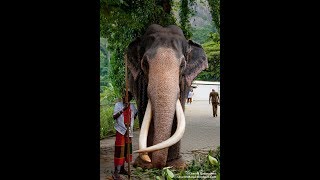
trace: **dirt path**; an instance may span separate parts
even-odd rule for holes
[[[220,145],[220,108],[218,105],[218,117],[212,117],[212,106],[206,101],[195,101],[190,104],[186,104],[185,110],[186,122],[186,129],[183,137],[181,141],[181,153],[184,159],[188,162],[192,159],[192,150],[205,150],[214,149]],[[113,158],[115,137],[110,137],[112,138],[107,138],[100,141],[100,180],[104,180],[110,178],[114,169],[113,162]],[[133,150],[138,150],[138,143],[139,131],[135,131],[133,141]],[[133,159],[137,158],[137,154],[133,154]]]

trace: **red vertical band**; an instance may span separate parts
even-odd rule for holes
[[[129,105],[129,109],[128,107],[123,113],[124,117],[124,122],[125,124],[129,124],[130,127],[131,114],[131,110]]]

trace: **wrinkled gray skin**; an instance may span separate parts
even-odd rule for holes
[[[131,42],[126,53],[128,61],[129,77],[129,84],[130,88],[133,93],[137,103],[139,122],[141,126],[149,97],[152,105],[152,118],[148,134],[147,146],[155,145],[168,139],[175,132],[177,123],[175,112],[175,104],[179,98],[184,111],[185,101],[189,89],[193,80],[200,72],[208,67],[207,57],[201,46],[185,38],[181,29],[174,25],[164,27],[154,24],[149,26],[144,35]],[[152,163],[143,162],[139,157],[135,160],[135,165],[145,168],[162,168],[169,165],[173,166],[178,169],[184,168],[185,164],[180,155],[180,141],[169,148],[164,149],[149,153]]]

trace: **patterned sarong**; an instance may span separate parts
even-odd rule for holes
[[[130,162],[132,162],[132,140],[129,136],[129,140],[127,137],[127,131],[125,135],[120,134],[122,133],[116,132],[115,150],[114,157],[114,164],[115,166],[122,165],[120,166],[124,165],[124,161],[128,162],[127,153],[127,144],[129,141],[130,153]],[[125,124],[130,124],[129,119],[130,121],[130,116],[131,112],[129,107],[127,110],[123,112]]]

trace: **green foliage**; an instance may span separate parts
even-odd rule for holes
[[[210,6],[210,10],[212,15],[212,18],[213,22],[214,22],[219,34],[220,34],[220,0],[208,0],[209,6]]]
[[[122,55],[123,51],[118,50],[113,52],[110,61],[110,71],[109,78],[110,82],[114,88],[114,90],[116,94],[120,95],[125,88],[125,70],[124,66],[125,66]]]
[[[100,38],[100,86],[107,86],[108,82],[109,62],[110,54],[107,50],[107,42],[105,38]]]
[[[102,139],[108,136],[109,135],[115,134],[115,132],[114,125],[115,121],[112,116],[113,114],[113,107],[108,105],[102,106],[100,104],[100,139]]]
[[[102,92],[100,94],[100,105],[110,105],[115,103],[118,99],[118,97],[121,97],[121,94],[116,94],[112,85],[110,84],[107,85],[109,86],[105,86],[101,87]]]
[[[155,169],[157,168],[151,169],[142,169],[141,167],[137,167],[133,172],[133,176],[139,179],[150,179],[165,180],[169,180],[176,179],[174,173],[178,174],[178,171],[174,170],[170,170],[171,167],[165,167],[162,169]]]
[[[194,28],[196,27],[191,28],[192,34],[193,32],[192,39],[192,40],[200,44],[202,44],[206,42],[210,37],[210,33],[212,33],[216,32],[216,31],[215,27],[211,24],[207,24],[207,25],[202,27],[198,27]]]
[[[132,175],[136,178],[141,179],[159,179],[163,180],[165,178],[162,175],[162,170],[160,169],[143,169],[140,167],[136,167],[138,168],[134,168],[136,169],[134,170]]]
[[[162,177],[165,177],[165,179],[170,180],[172,180],[173,179],[175,175],[174,174],[170,169],[170,167],[166,167],[162,169]]]
[[[167,1],[170,3],[165,5],[165,1],[155,0],[151,1],[137,0],[133,1],[129,0],[123,0],[119,1],[115,0],[100,0],[100,36],[108,39],[108,48],[112,53],[110,63],[111,63],[110,76],[109,80],[114,87],[115,93],[119,93],[125,88],[124,71],[124,53],[130,42],[143,34],[148,26],[155,23],[165,26],[172,24],[175,24],[175,19],[171,13],[166,11],[171,8],[163,9],[164,5],[170,6],[171,1]]]
[[[133,177],[140,179],[157,179],[161,180],[182,179],[190,180],[195,179],[212,179],[216,176],[216,180],[220,180],[220,145],[216,150],[212,151],[211,149],[208,153],[202,153],[193,152],[194,156],[192,162],[188,166],[186,170],[175,170],[170,167],[165,167],[162,169],[144,169],[137,167],[133,172]]]
[[[209,42],[211,40],[216,43],[219,43],[220,45],[220,35],[217,33],[210,33],[209,36]]]
[[[209,40],[208,39],[210,35],[210,33],[214,33],[217,32],[216,26],[212,20],[212,17],[210,12],[209,14],[207,10],[211,11],[207,1],[201,0],[194,0],[194,2],[190,4],[190,9],[193,11],[191,12],[192,16],[190,18],[191,27],[190,32],[191,30],[192,35],[191,39],[196,42],[202,44]]]
[[[189,5],[194,4],[195,0],[182,0],[180,6],[180,10],[179,14],[180,16],[180,26],[182,30],[183,31],[186,38],[189,39],[192,37],[191,25],[189,21],[189,19],[193,14],[194,16],[194,10],[189,7],[191,6]]]
[[[220,161],[217,157],[218,153],[220,157],[220,147],[219,147],[214,151],[210,150],[208,154],[198,153],[194,153],[194,157],[192,161],[188,166],[188,167],[184,172],[180,172],[182,175],[179,176],[191,176],[191,178],[186,178],[189,179],[212,179],[212,177],[220,175]],[[194,177],[198,176],[198,178]]]
[[[217,173],[216,177],[217,175],[216,180],[220,180],[220,147],[219,145],[216,151],[216,153],[214,157],[217,159],[218,163],[216,167],[216,175]]]
[[[207,56],[208,60],[208,69],[207,69],[203,71],[198,75],[196,79],[198,80],[213,81],[220,81],[220,41],[219,34],[215,33],[211,33],[213,34],[210,34],[209,41],[205,43],[202,45]]]
[[[101,87],[102,93],[100,93],[100,139],[102,139],[109,135],[111,135],[115,134],[114,123],[113,115],[114,105],[117,99],[116,93],[115,95],[112,85]]]

